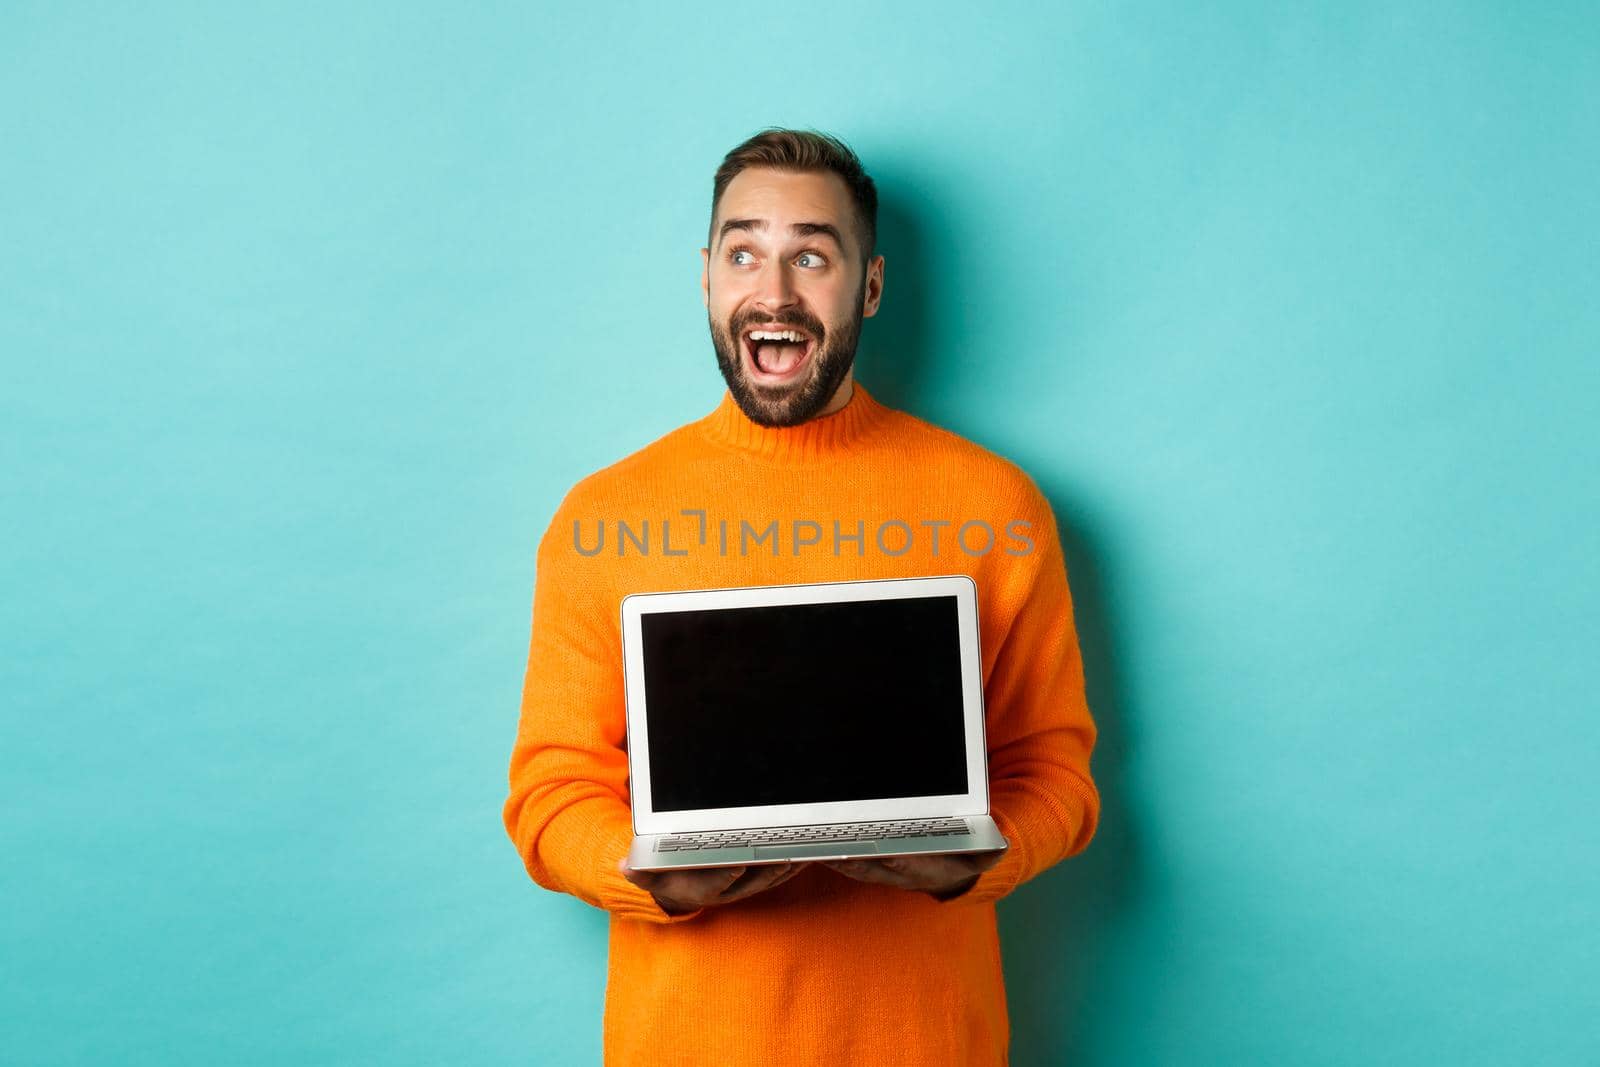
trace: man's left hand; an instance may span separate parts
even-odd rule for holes
[[[970,854],[921,855],[851,860],[823,861],[824,865],[844,875],[863,882],[887,885],[910,890],[926,892],[938,899],[948,899],[968,890],[982,873],[998,864],[1004,854],[1003,850]]]

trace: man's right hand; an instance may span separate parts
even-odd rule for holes
[[[651,893],[660,907],[669,915],[682,915],[704,907],[730,903],[774,887],[799,873],[807,864],[790,862],[749,867],[691,868],[658,872],[636,871],[628,867],[626,856],[619,863],[619,870],[627,880]]]

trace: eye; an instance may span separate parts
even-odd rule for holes
[[[825,265],[826,261],[820,254],[813,252],[806,252],[801,255],[797,261],[801,260],[810,259],[814,261],[814,265],[819,267]]]
[[[729,256],[730,261],[737,265],[743,265],[743,262],[738,258],[741,256],[753,256],[747,249],[739,248],[733,250]]]

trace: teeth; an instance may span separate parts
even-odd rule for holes
[[[798,343],[804,341],[804,337],[796,331],[770,331],[756,330],[747,335],[753,340],[772,340]]]

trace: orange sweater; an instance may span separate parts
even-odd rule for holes
[[[605,1063],[628,1065],[982,1065],[1006,1063],[1009,1032],[994,903],[1018,884],[1088,845],[1100,805],[1088,768],[1094,741],[1063,558],[1052,510],[1033,482],[1018,466],[950,432],[880,404],[857,382],[847,407],[794,428],[764,428],[748,420],[726,391],[716,410],[579,482],[564,498],[538,549],[530,650],[503,821],[532,879],[547,889],[571,894],[610,913],[610,945],[603,1029]],[[943,903],[924,893],[860,883],[815,863],[773,890],[730,904],[670,917],[616,870],[632,839],[618,605],[628,592],[927,575],[967,573],[977,582],[993,816],[1012,847],[967,893]]]

